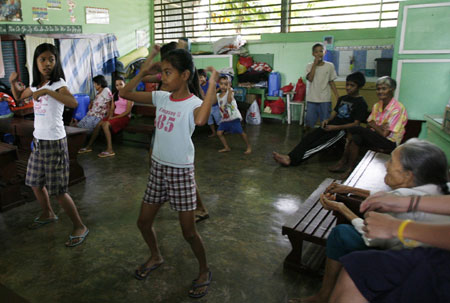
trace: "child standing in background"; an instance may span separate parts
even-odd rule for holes
[[[306,122],[305,120],[306,129],[312,128],[316,124],[318,117],[321,123],[329,118],[331,113],[331,91],[332,89],[337,101],[339,97],[334,81],[337,77],[334,65],[330,62],[324,61],[323,58],[325,51],[323,44],[317,42],[312,48],[312,55],[315,57],[314,62],[308,64],[306,69],[307,79],[310,83],[306,96],[307,105]]]
[[[33,223],[28,228],[35,229],[59,220],[52,208],[49,196],[55,195],[58,202],[72,221],[73,229],[65,246],[72,247],[82,244],[90,230],[82,222],[74,202],[68,193],[69,171],[69,160],[67,139],[62,117],[63,117],[64,106],[74,108],[78,105],[76,100],[67,87],[58,52],[55,46],[51,44],[45,43],[38,46],[35,51],[33,61],[33,81],[32,86],[21,91],[16,86],[18,75],[14,71],[10,76],[10,81],[13,94],[17,100],[33,96],[35,118],[34,122],[33,143],[34,147],[28,161],[25,184],[31,187],[42,209],[42,214],[34,219]]]
[[[161,206],[168,200],[172,209],[177,211],[184,238],[190,245],[199,264],[199,272],[197,277],[191,285],[189,296],[195,298],[200,298],[207,294],[209,284],[211,283],[212,275],[207,263],[205,250],[202,239],[196,229],[195,220],[196,198],[196,185],[194,175],[194,147],[191,137],[196,125],[203,125],[207,122],[212,104],[215,98],[215,91],[211,86],[204,101],[198,98],[200,88],[192,56],[186,50],[177,49],[169,52],[162,59],[161,65],[162,75],[162,83],[167,91],[139,92],[132,91],[145,76],[151,74],[156,64],[152,63],[153,58],[152,53],[141,67],[140,71],[120,92],[121,97],[141,103],[147,103],[156,105],[155,135],[149,179],[143,200],[137,224],[145,241],[150,249],[151,254],[150,258],[135,270],[135,277],[140,280],[145,279],[151,272],[159,267],[164,261],[157,243],[156,234],[153,227],[154,220]],[[216,72],[214,69],[211,81],[214,81]]]
[[[211,131],[211,135],[210,133],[209,137],[212,137],[216,135],[216,131],[215,126],[214,124],[219,125],[221,120],[221,115],[218,103],[216,102],[212,107],[210,115],[208,121],[208,126],[209,124]],[[209,83],[208,81],[207,74],[204,69],[199,69],[198,72],[200,85],[203,91],[204,95],[206,95],[206,93],[209,87]]]
[[[247,146],[246,150],[244,154],[251,154],[251,147],[248,140],[247,135],[243,131],[241,123],[242,117],[240,113],[235,98],[234,100],[233,92],[231,86],[231,82],[226,74],[219,77],[219,86],[220,92],[216,94],[222,118],[217,131],[217,135],[224,146],[225,147],[218,152],[227,152],[232,151],[228,144],[224,136],[224,132],[231,133],[236,133],[241,135],[243,139]]]

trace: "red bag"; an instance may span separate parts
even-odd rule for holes
[[[247,68],[247,69],[251,67],[253,64],[254,63],[252,58],[251,56],[245,57],[240,56],[239,59],[239,63]]]
[[[293,87],[292,83],[289,83],[288,85],[281,87],[281,90],[286,93],[292,91]]]
[[[269,107],[271,108],[271,113],[274,114],[282,114],[285,110],[285,104],[282,98],[280,96],[280,98],[276,100],[269,103]]]
[[[306,86],[302,79],[302,77],[300,77],[296,85],[294,99],[293,97],[293,101],[304,101],[306,93]]]

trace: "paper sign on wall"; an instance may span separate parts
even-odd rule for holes
[[[47,8],[32,7],[32,16],[33,20],[43,20],[48,21],[48,13]]]
[[[109,24],[109,10],[105,8],[104,8],[85,7],[86,17],[86,24]]]
[[[47,8],[50,9],[61,10],[62,6],[62,1],[60,0],[47,0]]]

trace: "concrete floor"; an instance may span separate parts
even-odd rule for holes
[[[197,276],[197,264],[189,246],[183,239],[176,214],[167,205],[159,212],[155,225],[165,263],[144,281],[138,281],[133,276],[136,266],[148,258],[148,250],[135,224],[148,177],[148,157],[146,148],[115,143],[116,157],[99,159],[96,155],[105,145],[98,141],[93,153],[80,155],[78,160],[85,170],[86,181],[70,187],[70,192],[90,233],[85,243],[77,248],[67,248],[63,245],[71,229],[71,222],[54,200],[54,206],[61,220],[37,230],[29,230],[25,227],[40,213],[39,204],[35,201],[0,214],[0,283],[31,302],[192,302],[187,295],[191,282]],[[209,127],[198,128],[193,138],[196,148],[196,178],[202,198],[212,217],[197,225],[206,245],[208,261],[213,274],[213,280],[207,296],[197,301],[202,302],[286,302],[290,298],[308,295],[318,290],[321,278],[283,269],[283,260],[290,250],[290,242],[281,233],[282,225],[324,178],[331,176],[326,169],[337,157],[334,151],[318,154],[299,167],[285,168],[276,164],[271,157],[271,151],[288,152],[298,143],[302,129],[296,124],[289,125],[265,120],[261,126],[245,126],[253,149],[253,155],[244,155],[244,144],[239,135],[226,136],[233,151],[226,153],[216,152],[222,147],[217,137],[208,139]]]

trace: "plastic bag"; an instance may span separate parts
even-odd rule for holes
[[[274,114],[280,114],[284,113],[285,109],[285,104],[282,98],[280,98],[278,99],[269,103],[269,107],[271,108],[271,113]]]
[[[298,80],[298,81],[295,88],[295,94],[293,100],[294,101],[304,101],[306,93],[306,86],[302,79],[302,77],[301,76]]]
[[[261,117],[257,101],[255,99],[247,111],[246,118],[246,123],[250,125],[257,125],[261,124]]]
[[[243,57],[245,56],[241,56],[239,57],[239,61],[238,63],[246,67],[246,68],[250,68],[253,64],[254,63],[252,58],[251,56]]]

